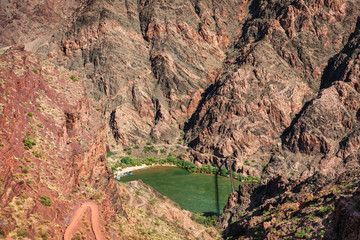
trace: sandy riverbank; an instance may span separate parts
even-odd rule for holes
[[[117,177],[115,176],[120,175],[130,171],[130,172],[142,169],[143,168],[155,167],[162,166],[175,166],[177,165],[169,164],[157,164],[149,165],[143,164],[139,166],[137,166],[127,167],[120,170],[115,171],[114,173],[114,177]]]
[[[118,170],[114,172],[114,176],[123,174],[124,173],[131,171],[130,172],[137,170],[141,170],[139,169],[150,167],[145,164],[141,164],[143,165],[137,166],[127,167],[120,170]]]

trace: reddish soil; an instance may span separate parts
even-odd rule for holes
[[[100,223],[99,219],[98,206],[95,202],[87,201],[82,204],[76,211],[73,216],[69,226],[67,228],[64,235],[64,240],[71,240],[71,239],[73,235],[76,231],[78,227],[80,221],[83,214],[87,209],[88,208],[90,208],[91,212],[91,224],[92,230],[97,240],[105,240],[105,239],[100,229]]]

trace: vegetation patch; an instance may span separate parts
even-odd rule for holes
[[[124,157],[119,161],[114,164],[111,168],[115,172],[119,167],[124,168],[132,166],[139,166],[143,164],[150,165],[156,164],[161,165],[168,164],[172,165],[176,165],[177,167],[182,168],[192,173],[201,173],[218,175],[226,177],[230,177],[230,170],[223,168],[219,168],[215,167],[210,164],[203,164],[201,168],[197,167],[194,163],[178,158],[182,156],[174,157],[170,153],[166,159],[149,158],[145,159],[134,159],[128,156]],[[260,178],[249,175],[248,176],[244,176],[241,174],[236,173],[232,173],[234,179],[247,183],[256,184],[261,182]]]
[[[75,75],[74,74],[70,76],[70,79],[74,81],[75,82],[79,81],[79,78]]]
[[[41,195],[40,202],[45,206],[50,206],[54,203],[53,202],[50,197],[51,196],[45,195]]]
[[[28,236],[29,233],[27,229],[21,228],[17,230],[17,236],[20,237],[24,237]]]
[[[194,213],[191,218],[192,218],[192,220],[200,224],[210,227],[215,226],[216,218],[216,216],[214,215],[207,216],[203,213]]]
[[[109,151],[106,156],[106,157],[110,157],[115,154],[111,151]]]
[[[24,143],[25,148],[26,150],[30,149],[34,146],[36,145],[36,139],[31,137],[32,136],[26,136],[23,141]]]

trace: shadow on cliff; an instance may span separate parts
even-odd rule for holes
[[[192,115],[187,123],[185,123],[184,128],[184,132],[186,132],[193,128],[194,127],[196,122],[200,120],[200,118],[199,114],[204,104],[213,94],[217,88],[218,86],[214,85],[216,84],[211,84],[205,91],[201,96],[202,96],[201,100],[200,100],[198,105],[195,111]],[[200,140],[196,139],[189,143],[189,146],[195,146],[198,142]]]
[[[338,81],[345,73],[346,68],[349,64],[347,60],[358,46],[360,43],[360,17],[358,17],[355,29],[353,33],[349,37],[346,44],[340,52],[329,59],[327,66],[324,70],[321,80],[320,90],[331,86],[333,82]],[[357,43],[351,43],[357,36],[358,38]]]
[[[299,119],[306,110],[312,103],[314,99],[312,99],[304,104],[304,105],[298,114],[296,114],[294,118],[292,120],[290,124],[283,132],[280,137],[283,145],[286,143],[286,139],[291,133],[291,131],[293,127],[298,121]]]
[[[360,17],[358,17],[355,29],[353,33],[349,37],[346,44],[341,51],[329,59],[327,65],[322,74],[320,87],[319,92],[324,89],[329,88],[334,82],[340,80],[341,76],[345,74],[346,67],[349,65],[347,59],[351,54],[356,47],[360,44]],[[311,100],[305,103],[300,112],[293,118],[291,123],[288,128],[284,130],[281,136],[282,144],[286,143],[286,138],[291,134],[291,130],[298,121],[301,116],[312,103],[314,99],[315,99],[320,95]],[[359,37],[358,44],[351,44],[351,42],[355,37]]]

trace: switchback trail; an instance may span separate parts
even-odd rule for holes
[[[71,240],[72,237],[75,232],[76,229],[83,214],[87,209],[88,208],[90,208],[91,214],[91,224],[92,230],[95,236],[96,240],[105,240],[105,239],[100,229],[99,217],[98,206],[96,203],[89,201],[88,202],[84,202],[76,211],[73,216],[70,223],[65,232],[64,236],[64,240]]]

